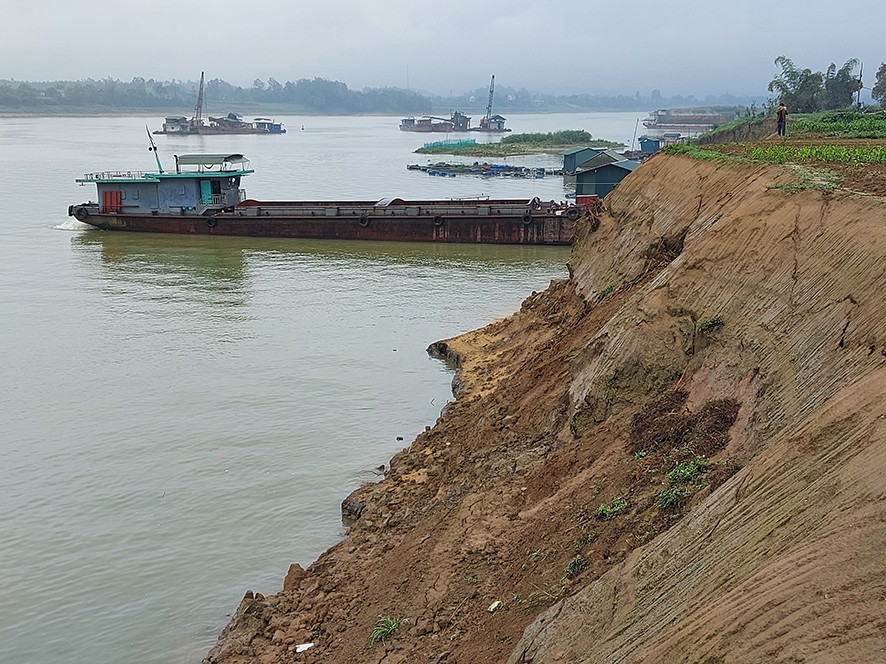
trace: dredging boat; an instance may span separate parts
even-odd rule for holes
[[[445,118],[433,116],[425,116],[417,118],[413,116],[406,117],[401,120],[399,127],[401,131],[407,131],[427,133],[437,133],[464,132],[471,131],[470,124],[471,118],[458,111],[454,111],[449,118]]]
[[[553,201],[543,202],[537,198],[496,200],[490,199],[412,200],[385,198],[375,201],[260,201],[247,198],[241,179],[255,172],[243,154],[177,154],[173,172],[164,171],[152,140],[157,166],[154,172],[113,170],[88,173],[75,181],[82,185],[95,184],[98,200],[69,206],[67,215],[102,230],[192,234],[295,238],[547,245],[570,245],[576,222],[592,206]]]
[[[184,116],[167,116],[161,128],[152,133],[159,135],[206,135],[223,134],[227,135],[240,134],[285,134],[286,130],[281,123],[265,117],[257,117],[251,122],[245,121],[239,113],[230,112],[224,116],[214,117],[210,116],[207,123],[203,117],[205,71],[201,73],[196,106],[194,115],[190,120]]]

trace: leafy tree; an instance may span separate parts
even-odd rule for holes
[[[820,95],[824,78],[821,73],[814,73],[809,69],[798,69],[790,59],[784,56],[780,56],[775,59],[775,64],[781,68],[781,74],[771,81],[768,86],[769,91],[778,93],[780,99],[791,109],[796,112],[813,112],[819,109],[819,101],[816,97]]]
[[[800,69],[788,58],[782,55],[775,59],[775,64],[781,69],[781,73],[768,84],[769,91],[778,93],[780,99],[793,111],[803,113],[844,108],[852,104],[853,96],[861,87],[861,81],[853,73],[859,62],[855,59],[850,59],[838,70],[833,62],[828,68],[826,73],[814,72],[810,69]]]
[[[823,110],[836,110],[853,105],[854,94],[862,87],[860,77],[855,76],[854,71],[859,64],[858,59],[849,59],[838,71],[833,63],[828,67],[824,80]]]
[[[873,87],[871,93],[872,98],[880,103],[881,107],[886,107],[886,63],[881,63],[876,75],[875,85]]]

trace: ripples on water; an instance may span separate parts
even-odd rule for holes
[[[511,313],[529,293],[566,274],[568,249],[422,245],[146,235],[87,231],[64,215],[68,205],[94,196],[94,191],[73,186],[73,178],[100,167],[143,168],[144,118],[14,120],[0,129],[0,148],[21,165],[15,182],[3,182],[3,200],[18,200],[21,190],[42,182],[49,190],[18,217],[4,216],[2,301],[4,318],[0,339],[7,356],[0,409],[5,425],[0,482],[0,573],[6,582],[0,602],[0,635],[5,659],[12,662],[198,662],[247,589],[276,592],[290,562],[306,565],[342,536],[339,502],[435,418],[450,397],[451,371],[425,353],[427,345]],[[225,137],[226,145],[265,165],[249,195],[281,198],[292,188],[334,196],[378,198],[392,193],[415,198],[476,193],[480,185],[496,198],[516,195],[563,198],[562,183],[429,182],[406,170],[417,139],[397,131],[395,118],[312,118],[304,122],[316,135],[291,132],[302,120],[291,120],[285,137]],[[160,153],[219,149],[217,145],[182,145],[169,141]],[[330,163],[350,176],[333,178]],[[547,117],[548,131],[566,128]]]

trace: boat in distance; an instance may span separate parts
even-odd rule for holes
[[[286,130],[281,123],[265,117],[257,117],[251,122],[246,122],[239,113],[230,112],[224,116],[208,118],[208,124],[203,118],[205,72],[201,73],[194,116],[190,119],[180,115],[166,117],[161,129],[152,133],[159,135],[204,135],[223,134],[227,135],[238,134],[285,134]]]
[[[242,154],[177,154],[174,171],[164,171],[157,156],[157,171],[98,171],[76,179],[80,185],[95,184],[98,201],[69,205],[68,215],[102,230],[262,237],[544,245],[569,245],[572,240],[577,219],[592,209],[589,205],[531,199],[476,199],[406,200],[394,197],[373,201],[263,201],[248,199],[240,186],[242,178],[255,172]]]
[[[470,122],[471,118],[458,111],[454,111],[449,118],[445,118],[434,116],[425,116],[417,118],[413,116],[406,117],[401,120],[399,127],[401,131],[408,131],[426,133],[432,132],[437,133],[462,132],[470,131]]]
[[[214,117],[210,116],[207,122],[195,118],[189,119],[184,116],[167,116],[160,130],[153,131],[154,135],[211,135],[220,134],[227,135],[250,134],[285,134],[286,130],[283,124],[272,119],[263,117],[257,117],[252,121],[247,121],[239,114],[231,112],[224,116]]]

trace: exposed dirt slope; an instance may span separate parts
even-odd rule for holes
[[[571,278],[529,298],[516,315],[437,346],[460,360],[457,397],[434,426],[393,459],[385,479],[350,496],[349,508],[361,514],[346,539],[321,556],[307,571],[293,567],[282,592],[272,597],[246,596],[206,662],[448,662],[637,662],[882,661],[886,655],[886,440],[886,321],[881,304],[886,275],[886,204],[881,197],[782,190],[791,177],[784,169],[722,164],[661,155],[649,160],[610,195],[598,230],[582,226],[570,263]],[[405,619],[383,642],[369,643],[378,616]],[[315,646],[298,654],[295,645],[308,642]]]

